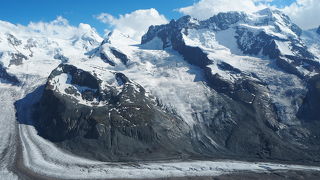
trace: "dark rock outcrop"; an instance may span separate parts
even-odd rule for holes
[[[22,41],[18,39],[13,35],[11,34],[7,34],[7,39],[9,44],[13,46],[20,46],[22,43]]]
[[[61,60],[62,63],[67,63],[69,60],[70,59],[62,54],[58,53],[56,54],[55,54],[53,58],[56,59]]]
[[[0,64],[0,81],[6,83],[15,84],[13,85],[18,85],[20,82],[16,76],[9,74],[5,68]]]
[[[124,65],[128,65],[127,64],[129,61],[128,57],[126,55],[119,51],[113,48],[110,48],[110,49],[112,53],[116,58],[120,59],[120,60]]]
[[[256,35],[252,32],[249,30],[245,28],[237,28],[236,33],[237,33],[236,40],[237,38],[237,43],[240,49],[246,54],[258,55],[261,51],[263,55],[269,56],[271,58],[276,58],[280,56],[280,52],[277,48],[274,38],[264,32],[263,31]]]
[[[11,53],[10,65],[15,65],[17,66],[22,64],[24,60],[28,60],[28,57],[21,53]]]
[[[107,51],[111,50],[110,51],[114,56],[115,57],[120,60],[121,63],[125,65],[128,65],[129,59],[125,54],[118,50],[112,47],[106,47],[109,49]],[[109,58],[107,54],[104,53],[106,52],[99,50],[97,50],[99,53],[100,58],[105,62],[112,66],[116,66],[116,63],[112,60]]]
[[[114,76],[120,84],[122,90],[118,90],[112,86],[102,89],[99,79],[87,72],[70,65],[63,64],[53,71],[49,78],[40,101],[35,107],[34,116],[36,120],[35,125],[40,135],[52,141],[56,142],[63,147],[77,154],[88,154],[91,152],[95,158],[107,160],[159,159],[163,158],[178,157],[187,151],[191,147],[187,127],[180,118],[163,110],[150,97],[146,96],[145,91],[141,86],[131,81],[124,74],[118,73]],[[51,80],[63,73],[67,73],[74,88],[73,90],[66,90],[67,94],[55,90],[54,85]],[[99,101],[91,104],[81,104],[73,97],[77,92],[82,101]],[[76,87],[88,87],[90,90],[80,92]]]
[[[100,53],[100,58],[105,62],[112,66],[113,66],[117,65],[111,60],[110,59],[105,53],[101,52]]]
[[[310,122],[318,121],[320,123],[320,79],[320,75],[316,75],[309,80],[308,93],[304,100],[302,107],[300,109],[298,116],[305,121]]]

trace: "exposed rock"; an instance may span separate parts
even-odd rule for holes
[[[300,73],[302,72],[299,72],[295,66],[291,63],[290,64],[291,60],[287,59],[288,58],[278,57],[276,60],[276,64],[282,69],[286,72],[293,74],[301,78],[303,78],[303,74]]]
[[[15,84],[16,85],[20,83],[20,82],[17,78],[17,77],[8,73],[4,67],[0,64],[0,82]]]
[[[22,44],[22,41],[18,39],[13,35],[11,34],[7,34],[7,37],[8,43],[14,46],[18,46]]]
[[[113,48],[110,48],[111,52],[113,53],[116,58],[120,59],[120,60],[124,65],[128,65],[127,64],[129,61],[128,57],[126,55],[119,51]]]
[[[32,50],[32,49],[37,47],[37,41],[34,39],[31,38],[27,40],[27,43],[24,47],[24,49],[26,49],[30,51],[29,57],[33,57],[34,53]]]
[[[111,65],[111,66],[115,66],[116,64],[105,54],[106,53],[100,52],[100,56],[103,61]]]
[[[62,60],[60,61],[63,63],[65,63],[69,61],[69,60],[70,59],[62,54],[59,53],[54,55],[54,59]]]
[[[76,153],[94,152],[96,158],[112,160],[127,159],[149,159],[150,157],[159,158],[164,158],[173,156],[178,157],[187,149],[191,149],[188,138],[188,131],[183,121],[169,113],[161,109],[150,97],[146,96],[145,91],[141,86],[131,81],[123,74],[119,73],[114,76],[121,82],[121,88],[120,90],[110,86],[102,89],[100,81],[88,72],[76,68],[70,65],[61,65],[50,75],[41,99],[39,103],[35,108],[36,126],[40,135],[54,142],[60,142],[60,145],[67,149],[71,150],[77,147]],[[71,89],[66,89],[67,94],[57,91],[52,79],[64,73],[68,74],[72,86],[80,88],[88,87],[92,90],[79,91],[77,88]],[[81,94],[81,101],[92,101],[95,99],[101,105],[90,105],[77,103],[77,99],[69,94]]]
[[[23,60],[28,60],[28,57],[21,53],[11,53],[10,65],[15,65],[17,66],[22,64],[23,62]]]
[[[320,124],[320,118],[319,120],[320,114],[320,110],[319,112],[320,106],[320,75],[315,75],[317,76],[312,77],[309,81],[308,93],[304,100],[303,104],[298,115],[300,116],[300,118],[306,121],[310,122],[315,121],[319,121]]]

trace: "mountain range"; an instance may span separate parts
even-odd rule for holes
[[[11,92],[12,96],[4,93],[4,99],[12,99],[18,123],[30,127],[20,129],[19,134],[30,140],[22,138],[24,153],[38,153],[30,147],[43,146],[34,137],[53,143],[55,147],[73,155],[103,162],[158,161],[177,160],[226,159],[249,161],[268,161],[319,165],[320,157],[320,29],[303,30],[291,21],[289,17],[277,10],[265,9],[253,13],[235,12],[220,13],[206,20],[198,20],[190,16],[185,16],[164,25],[151,26],[138,43],[123,32],[115,30],[103,38],[89,25],[83,23],[64,32],[61,22],[52,22],[56,26],[61,26],[61,31],[23,26],[0,21],[0,81],[3,86],[0,92]],[[2,129],[1,134],[11,134]]]

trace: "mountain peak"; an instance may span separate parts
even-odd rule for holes
[[[96,29],[92,27],[88,24],[80,23],[78,27],[78,33],[76,33],[72,39],[74,40],[73,43],[75,44],[80,42],[81,46],[87,47],[85,48],[88,49],[88,46],[94,45],[97,45],[104,40],[103,39],[97,32]]]
[[[256,12],[257,14],[264,15],[272,16],[274,14],[284,14],[280,11],[275,9],[267,8],[266,8],[261,10],[260,10]]]

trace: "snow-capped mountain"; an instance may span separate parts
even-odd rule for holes
[[[103,40],[90,25],[82,24],[66,33],[30,26],[20,26],[0,21],[0,82],[21,88],[23,98],[14,104],[22,127],[20,133],[28,134],[23,140],[28,165],[44,160],[36,153],[48,150],[47,140],[54,142],[56,146],[74,154],[103,161],[119,161],[212,158],[245,159],[264,159],[314,163],[319,161],[320,157],[318,150],[320,146],[319,122],[320,94],[320,35],[316,29],[307,31],[302,30],[280,11],[267,9],[253,13],[235,12],[221,13],[203,21],[187,16],[172,21],[168,24],[150,27],[140,43],[133,40],[123,32],[115,30]],[[44,161],[69,164],[66,159],[57,159],[55,153],[47,153]],[[23,124],[33,125],[36,131],[23,126]],[[38,148],[37,152],[32,152],[31,148]],[[58,26],[62,22],[52,22]]]
[[[76,58],[81,61],[82,58],[86,58],[85,53],[86,52],[99,45],[103,39],[99,36],[97,32],[87,24],[80,24],[79,27],[72,27],[67,25],[63,20],[59,19],[48,24],[29,25],[29,26],[14,25],[8,22],[0,21],[0,31],[1,67],[5,73],[13,74],[19,76],[24,74],[33,75],[38,75],[44,77],[48,75],[52,69],[61,63],[65,63],[72,59]],[[2,80],[6,80],[3,74]]]

